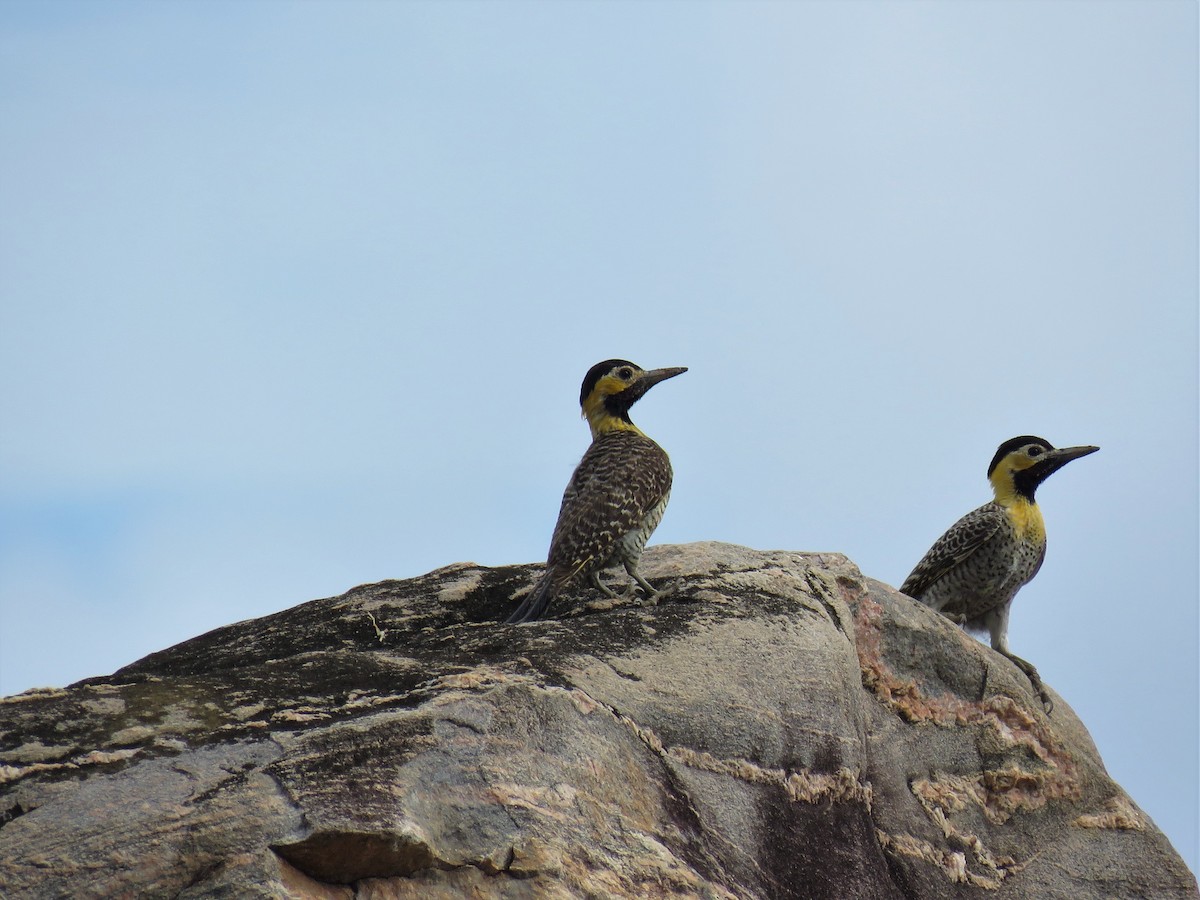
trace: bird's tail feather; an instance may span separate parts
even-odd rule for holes
[[[559,591],[553,571],[547,571],[540,581],[514,612],[505,620],[506,624],[514,624],[537,620],[541,617]]]

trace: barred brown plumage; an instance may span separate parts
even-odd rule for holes
[[[987,472],[996,498],[964,516],[936,541],[899,589],[973,630],[989,632],[992,648],[1007,657],[1026,673],[1049,713],[1053,704],[1034,666],[1008,649],[1007,629],[1011,603],[1018,591],[1037,574],[1045,558],[1046,540],[1043,518],[1034,498],[1038,486],[1054,472],[1071,461],[1098,450],[1093,446],[1056,449],[1041,437],[1023,436],[1001,443]]]
[[[600,581],[599,573],[607,566],[621,562],[633,581],[627,593],[639,585],[645,590],[647,602],[655,602],[658,593],[639,573],[637,567],[645,544],[661,520],[669,498],[673,472],[666,452],[631,422],[628,409],[653,385],[687,370],[681,367],[646,371],[625,360],[613,359],[594,365],[585,376],[579,399],[594,439],[576,469],[564,493],[549,552],[546,573],[534,589],[506,621],[512,624],[540,619],[555,597],[580,575],[608,596],[618,596]]]

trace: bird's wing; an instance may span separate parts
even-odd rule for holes
[[[672,478],[671,467],[666,453],[652,440],[638,433],[621,431],[602,435],[594,441],[582,459],[565,491],[549,554],[549,564],[569,577],[579,572],[592,570],[609,559],[618,540],[633,529],[669,494]]]
[[[916,599],[921,599],[925,592],[945,574],[968,558],[990,539],[1004,526],[1005,512],[997,503],[990,502],[965,515],[941,536],[932,546],[900,587],[901,592]]]

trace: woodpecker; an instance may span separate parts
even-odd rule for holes
[[[667,453],[632,423],[628,410],[656,383],[688,371],[685,367],[662,368],[647,371],[624,359],[609,359],[590,368],[582,382],[580,404],[591,430],[592,442],[579,463],[565,491],[549,552],[546,572],[530,594],[506,621],[511,624],[540,619],[556,596],[577,576],[584,576],[607,597],[619,596],[599,580],[600,571],[621,562],[632,579],[626,597],[640,585],[646,593],[646,603],[655,603],[659,594],[639,573],[637,567],[646,542],[659,523],[668,503],[673,474]]]
[[[900,587],[901,592],[932,607],[971,630],[989,632],[991,647],[1011,660],[1026,674],[1049,714],[1053,705],[1034,665],[1011,652],[1006,638],[1011,603],[1017,592],[1037,574],[1045,557],[1046,535],[1043,517],[1034,496],[1041,483],[1069,462],[1099,450],[1093,445],[1057,449],[1041,437],[1020,436],[1001,443],[987,471],[995,499],[964,516],[937,540]]]

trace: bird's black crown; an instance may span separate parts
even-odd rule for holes
[[[1000,445],[988,468],[987,473],[989,479],[1003,458],[1013,451],[1030,444],[1038,444],[1046,451],[1055,449],[1052,444],[1040,437],[1028,435],[1011,438]]]
[[[596,364],[589,369],[583,381],[580,396],[580,404],[581,406],[602,377],[614,368],[621,366],[628,366],[636,370],[641,370],[636,364],[624,359],[609,359]]]

